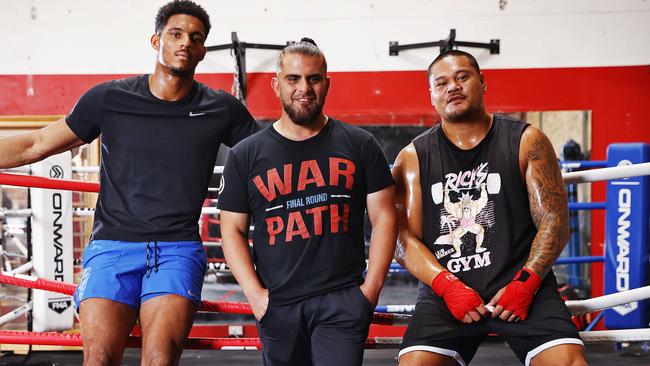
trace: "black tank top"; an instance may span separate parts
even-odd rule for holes
[[[419,161],[421,188],[423,204],[423,228],[424,242],[442,265],[479,293],[486,304],[497,291],[511,281],[517,271],[523,267],[529,255],[532,243],[537,231],[531,217],[526,186],[520,172],[519,162],[519,149],[521,136],[528,124],[495,114],[492,126],[484,139],[471,150],[462,150],[449,141],[438,124],[413,140]],[[441,301],[431,289],[429,284],[420,283],[418,301],[437,303]],[[545,279],[556,283],[552,273]]]

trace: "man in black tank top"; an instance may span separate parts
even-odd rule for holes
[[[282,116],[273,125],[246,139],[231,150],[224,171],[223,189],[219,199],[224,256],[250,303],[258,324],[264,364],[268,366],[356,366],[361,365],[372,314],[394,253],[396,237],[396,220],[393,183],[387,160],[375,139],[366,131],[326,116],[322,110],[330,84],[325,57],[312,40],[304,39],[284,48],[279,57],[277,74],[273,81],[274,90],[282,104]],[[372,228],[367,272],[365,276],[364,212],[366,207]],[[249,214],[254,222],[252,259],[248,240]]]
[[[506,340],[522,363],[538,365],[572,365],[585,364],[582,341],[557,290],[557,283],[551,268],[560,254],[568,238],[568,220],[566,192],[553,149],[545,135],[537,129],[519,121],[487,113],[484,102],[487,86],[474,57],[467,53],[453,50],[442,53],[429,66],[428,73],[432,103],[443,121],[420,136],[398,154],[393,171],[396,187],[399,229],[396,259],[420,281],[418,301],[400,350],[400,365],[468,365],[478,347],[488,334],[497,333]]]

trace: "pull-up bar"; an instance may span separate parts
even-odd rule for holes
[[[413,49],[433,47],[439,47],[441,53],[459,47],[463,47],[484,48],[489,49],[491,54],[500,54],[500,39],[491,39],[489,43],[485,43],[462,41],[456,41],[456,29],[451,29],[448,37],[439,41],[420,43],[400,45],[397,41],[393,41],[389,42],[389,56],[397,56],[400,51]]]

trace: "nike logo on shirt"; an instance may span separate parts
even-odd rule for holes
[[[207,112],[198,113],[190,112],[189,115],[191,117],[199,116],[207,114],[205,113]]]

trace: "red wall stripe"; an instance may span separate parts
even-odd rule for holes
[[[613,142],[650,142],[650,125],[646,111],[650,106],[650,65],[643,66],[575,68],[485,70],[484,74],[488,85],[486,104],[491,111],[502,112],[569,110],[592,110],[592,159],[606,159],[606,147]],[[331,72],[332,84],[325,109],[327,114],[356,124],[407,124],[430,125],[437,119],[430,104],[425,71],[389,71],[385,72]],[[102,81],[122,77],[126,75],[0,75],[0,115],[39,115],[66,114],[85,90]],[[249,73],[248,78],[248,106],[257,119],[276,119],[280,114],[279,104],[270,86],[273,73]],[[603,255],[603,238],[604,216],[600,211],[592,214],[593,238],[593,255]],[[214,88],[231,89],[233,74],[200,74],[196,78]],[[599,295],[602,288],[602,265],[595,264],[593,276],[593,295]],[[597,182],[593,189],[593,201],[605,200],[605,185]],[[27,93],[31,85],[33,96]]]

